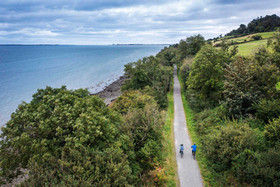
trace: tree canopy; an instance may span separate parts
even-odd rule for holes
[[[100,185],[122,185],[129,184],[129,179],[131,176],[131,170],[126,156],[120,146],[124,138],[119,132],[119,126],[121,122],[120,116],[115,112],[106,107],[103,101],[95,96],[90,96],[88,91],[81,89],[73,91],[69,90],[64,87],[54,89],[49,87],[45,89],[40,89],[33,97],[31,103],[22,103],[12,115],[10,120],[5,127],[2,128],[0,154],[1,177],[7,179],[11,179],[20,174],[21,168],[29,170],[29,179],[23,183],[27,185],[69,185],[80,186],[93,184]]]

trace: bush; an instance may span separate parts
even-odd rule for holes
[[[264,133],[267,140],[273,145],[277,142],[279,142],[280,138],[280,117],[276,119],[274,119],[271,121],[265,126],[265,130]]]
[[[255,111],[256,109],[256,114],[257,118],[262,120],[266,123],[267,123],[271,120],[280,116],[280,100],[278,99],[272,100],[262,99],[258,104],[254,105]]]
[[[165,108],[167,105],[167,93],[169,90],[171,83],[173,75],[173,68],[165,66],[163,66],[159,63],[158,59],[152,56],[151,57],[143,58],[143,59],[136,62],[125,65],[125,73],[129,78],[129,79],[122,88],[123,90],[127,90],[131,89],[135,90],[139,89],[143,89],[148,86],[152,89],[151,93],[154,97],[161,108]]]
[[[129,150],[133,150],[133,154],[129,154],[128,158],[130,165],[132,169],[133,175],[138,176],[133,180],[145,180],[140,176],[146,176],[155,169],[155,163],[159,163],[161,161],[162,135],[162,127],[164,123],[163,116],[159,109],[157,104],[155,100],[150,96],[139,91],[131,91],[125,93],[116,100],[113,104],[113,109],[118,110],[123,108],[126,110],[121,110],[123,114],[123,118],[124,120],[120,128],[121,132],[122,132],[129,137],[130,146]]]
[[[67,90],[66,87],[55,89],[48,87],[45,89],[41,89],[34,95],[31,102],[21,104],[16,111],[12,114],[11,119],[2,130],[0,146],[0,163],[1,171],[0,175],[8,182],[20,173],[21,168],[28,169],[30,173],[29,179],[25,184],[28,186],[35,184],[39,186],[46,185],[85,185],[91,184],[99,186],[111,184],[119,186],[128,185],[131,177],[131,170],[126,156],[120,146],[125,143],[118,129],[121,122],[120,116],[106,107],[102,100],[95,96],[90,96],[87,90],[80,89],[75,91]]]
[[[186,58],[186,60],[185,58],[181,67],[180,66],[180,71],[179,73],[182,79],[182,81],[184,84],[183,83],[184,88],[183,89],[187,88],[186,87],[186,84],[185,84],[189,76],[191,69],[191,67],[193,60],[192,58]]]
[[[229,117],[239,118],[240,117],[248,114],[253,113],[253,103],[258,102],[260,92],[256,89],[257,85],[254,82],[253,77],[249,71],[251,67],[251,62],[244,62],[243,58],[238,58],[236,61],[226,66],[225,70],[224,68],[225,74],[224,90],[223,92],[226,105],[227,105]]]
[[[262,36],[260,35],[253,35],[252,38],[254,40],[261,40],[262,38]]]
[[[278,144],[276,147],[268,149],[268,150],[261,152],[253,152],[249,153],[247,158],[250,158],[246,160],[243,159],[238,161],[244,163],[243,167],[237,168],[239,167],[235,167],[236,169],[236,175],[239,179],[239,181],[242,181],[248,184],[250,184],[256,186],[279,186],[280,184],[280,151],[280,147]],[[241,179],[241,175],[243,176]]]
[[[215,171],[220,172],[231,170],[232,167],[235,166],[235,161],[244,151],[249,150],[255,151],[263,148],[263,139],[261,135],[256,130],[252,130],[246,123],[239,123],[236,121],[227,121],[225,125],[220,128],[219,130],[215,130],[207,135],[204,139],[204,143],[203,148],[206,154],[206,155]]]
[[[194,117],[195,122],[196,120],[196,131],[199,136],[202,136],[207,134],[214,130],[212,129],[218,128],[223,123],[225,115],[225,109],[223,105],[219,106],[214,109],[207,109],[199,113],[197,113]]]

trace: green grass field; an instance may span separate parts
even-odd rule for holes
[[[238,46],[238,53],[239,55],[248,56],[254,55],[258,50],[258,49],[263,48],[261,47],[267,48],[267,39],[263,39],[263,40],[254,41],[240,44],[236,45]]]
[[[267,48],[267,42],[269,38],[272,38],[275,33],[276,32],[266,32],[262,33],[257,33],[249,35],[236,38],[228,39],[229,42],[234,41],[232,42],[237,42],[238,50],[238,54],[244,56],[250,56],[256,54],[254,53],[258,51],[258,49],[263,48],[261,47]],[[263,39],[259,40],[253,40],[251,39],[253,35],[261,35]],[[221,42],[219,41],[214,44]],[[247,41],[244,43],[245,39]],[[227,38],[226,36],[225,38]]]

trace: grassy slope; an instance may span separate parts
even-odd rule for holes
[[[259,48],[265,47],[266,49],[267,45],[267,41],[265,38],[264,40],[254,41],[241,44],[238,45],[238,53],[239,55],[250,56],[255,54]]]
[[[164,165],[165,175],[167,182],[166,181],[166,186],[179,186],[178,176],[177,171],[177,165],[175,153],[174,140],[174,131],[173,127],[174,115],[174,104],[173,93],[173,89],[171,89],[168,94],[168,109],[166,117],[166,123],[165,123],[163,136],[164,136],[163,144],[163,148],[165,160]]]
[[[204,184],[206,186],[216,186],[216,182],[212,171],[211,173],[211,169],[207,166],[207,160],[204,154],[200,151],[199,146],[200,144],[201,146],[201,141],[199,137],[199,136],[196,135],[195,128],[195,124],[193,119],[194,115],[193,111],[192,111],[187,102],[187,100],[184,93],[184,90],[182,89],[182,98],[184,108],[185,112],[188,130],[191,138],[191,141],[196,143],[198,146],[197,156],[196,156],[200,170],[201,174],[203,178]],[[183,88],[182,82],[180,75],[178,75],[179,80],[181,87],[181,88]]]
[[[249,35],[236,38],[229,39],[228,41],[232,41],[240,43],[240,44],[237,44],[238,48],[238,54],[240,55],[249,56],[255,54],[255,53],[259,48],[264,47],[266,48],[267,46],[267,40],[272,37],[275,32],[265,32],[263,33],[258,33]],[[253,36],[254,35],[261,35],[263,39],[255,41],[250,41],[251,36]],[[247,41],[246,43],[242,43],[240,42],[244,42],[244,40],[248,40]]]

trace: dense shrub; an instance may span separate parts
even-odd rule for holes
[[[185,84],[189,76],[191,69],[191,67],[193,60],[192,58],[187,58],[183,60],[183,64],[181,65],[179,74],[181,75],[182,81],[184,84],[183,83],[184,89],[186,88],[186,84]]]
[[[215,171],[220,172],[230,170],[235,165],[235,161],[239,158],[244,151],[249,150],[254,151],[258,150],[263,149],[263,139],[261,134],[256,130],[251,129],[247,124],[236,122],[238,121],[227,121],[226,124],[219,129],[212,132],[207,135],[204,139],[204,143],[203,148],[208,159],[209,159],[210,163]]]
[[[252,76],[249,71],[251,67],[251,62],[245,62],[242,58],[238,58],[236,61],[226,66],[225,70],[225,77],[224,90],[223,92],[226,105],[227,105],[229,117],[233,117],[237,118],[243,115],[245,115],[253,112],[253,104],[258,101],[260,93],[257,89]]]
[[[143,109],[147,103],[155,103],[155,101],[153,97],[149,95],[145,94],[138,90],[132,90],[130,91],[125,91],[121,96],[116,99],[112,106],[112,108],[116,111],[121,113],[122,114],[127,114],[130,109],[133,108],[139,109]]]
[[[21,168],[28,169],[30,173],[29,180],[24,183],[28,186],[37,185],[37,186],[52,185],[74,185],[78,186],[87,185],[93,185],[100,186],[112,184],[117,186],[128,185],[131,177],[131,170],[126,156],[120,146],[121,144],[125,144],[125,139],[118,130],[121,123],[121,119],[119,115],[106,107],[102,100],[96,97],[89,96],[89,92],[82,89],[74,91],[70,91],[63,87],[56,89],[48,87],[45,89],[41,89],[34,95],[31,102],[21,104],[16,111],[12,114],[11,119],[6,126],[2,128],[0,154],[0,164],[1,170],[0,175],[7,180],[14,178],[20,173]]]
[[[275,86],[280,79],[280,71],[278,67],[268,62],[262,65],[260,65],[254,61],[251,65],[250,69],[250,73],[253,77],[254,84],[256,88],[260,98],[264,98],[269,99],[278,98],[280,97],[280,93],[276,88]]]
[[[160,63],[165,66],[172,66],[177,63],[178,63],[178,57],[176,48],[175,48],[171,46],[167,47],[166,47],[159,52],[156,56],[159,60]]]
[[[246,159],[242,159],[238,158],[238,164],[234,169],[234,171],[235,175],[240,182],[262,187],[263,186],[279,186],[280,184],[280,151],[280,147],[279,145],[277,146],[269,149],[265,151],[260,152],[256,152],[248,151],[245,153],[247,158]]]
[[[264,99],[254,106],[256,113],[257,118],[258,118],[262,120],[266,123],[267,123],[274,118],[278,118],[280,115],[280,100],[278,99],[272,100],[268,100]]]
[[[150,171],[154,170],[157,162],[158,163],[161,161],[162,135],[163,116],[159,110],[155,100],[151,96],[144,94],[139,91],[130,91],[125,93],[121,96],[114,102],[112,107],[117,111],[120,109],[125,109],[122,112],[124,120],[120,127],[122,132],[129,137],[129,141],[133,152],[128,158],[132,169],[133,174],[137,176],[137,179],[143,180],[142,176],[148,175]]]
[[[161,107],[163,108],[167,106],[167,93],[169,90],[171,83],[173,75],[173,69],[172,67],[162,66],[157,58],[156,58],[152,56],[151,57],[143,58],[143,59],[136,62],[125,65],[125,73],[128,77],[129,79],[125,84],[123,87],[123,90],[135,89],[143,89],[148,86],[152,89],[151,95],[155,97],[155,98],[160,106]]]
[[[225,109],[223,105],[219,106],[214,109],[205,109],[205,110],[201,112],[196,114],[194,117],[194,119],[196,123],[196,131],[199,136],[205,135],[209,133],[215,129],[215,128],[219,128],[223,122],[226,115],[225,113],[226,113]]]
[[[260,35],[256,35],[258,34],[252,36],[253,41],[254,40],[261,40],[262,38],[262,36]]]
[[[179,59],[182,60],[187,57],[195,55],[201,48],[205,43],[205,41],[204,37],[199,34],[197,35],[191,36],[185,39],[180,41],[178,47]]]
[[[266,138],[270,143],[274,144],[280,140],[280,118],[276,118],[278,119],[274,119],[268,123],[265,127],[265,129],[264,133]]]

